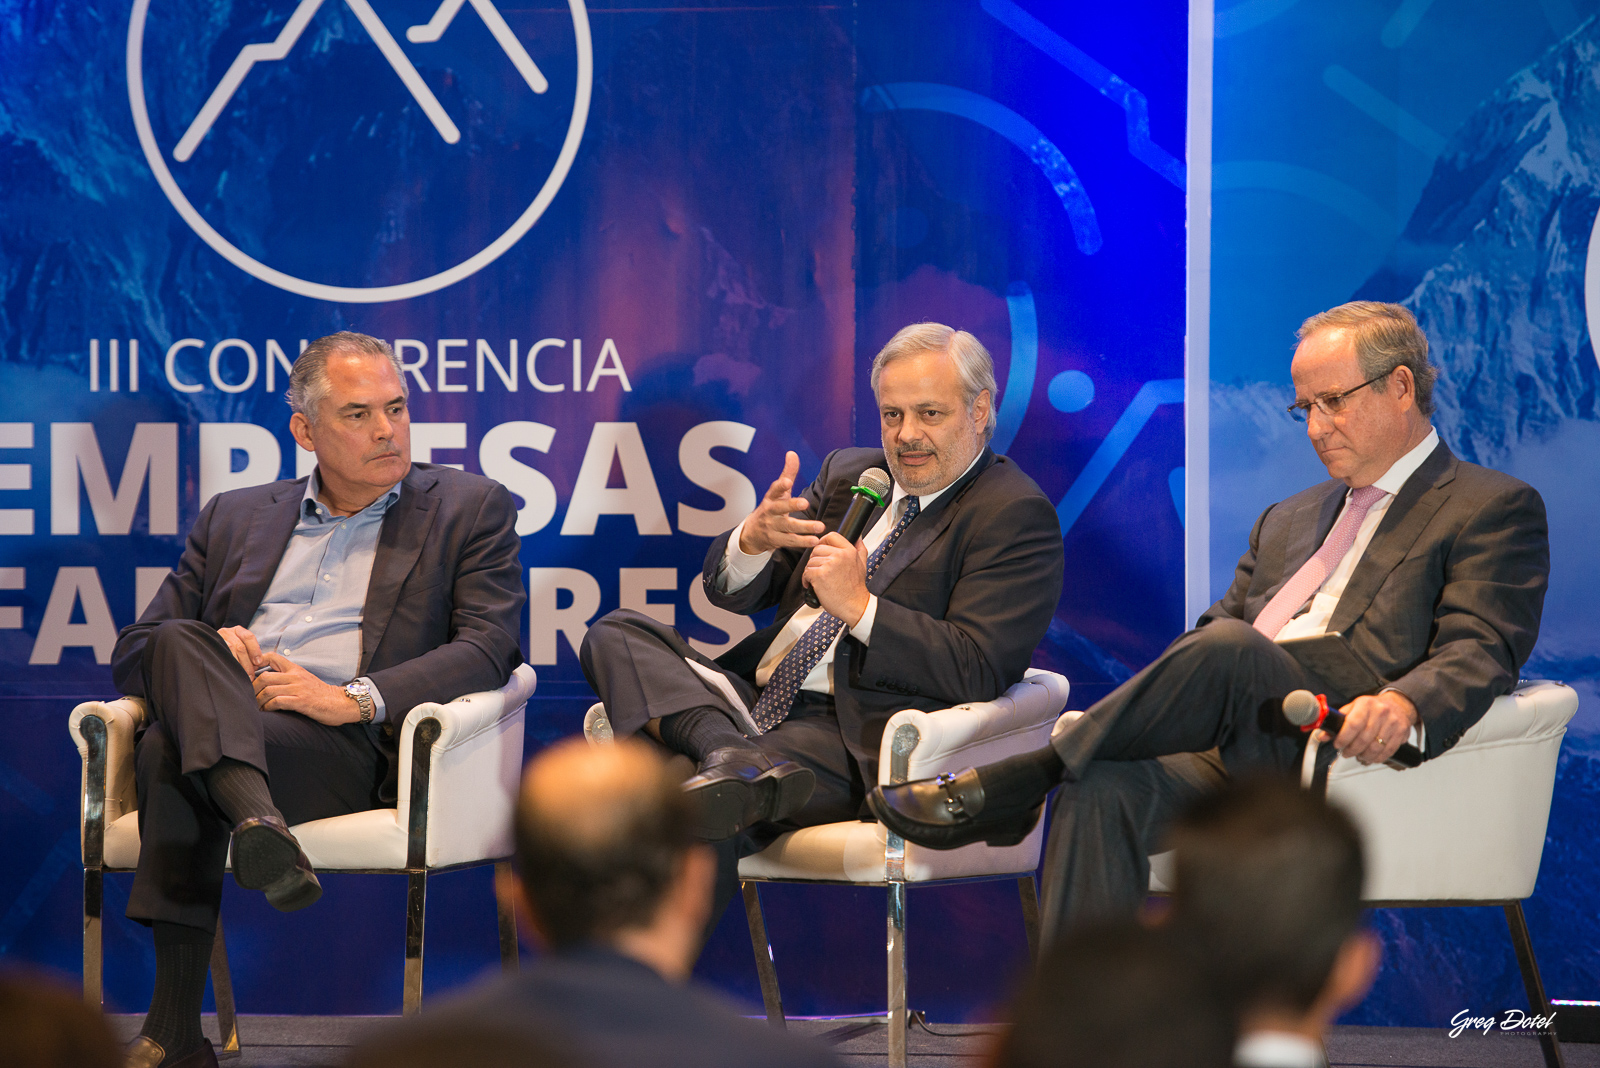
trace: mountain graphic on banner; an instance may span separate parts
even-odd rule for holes
[[[1433,360],[1442,370],[1437,386],[1435,426],[1459,456],[1488,465],[1503,464],[1515,444],[1545,439],[1563,419],[1596,420],[1600,373],[1586,326],[1584,284],[1586,253],[1600,198],[1600,84],[1592,74],[1600,65],[1600,20],[1590,19],[1477,107],[1450,139],[1403,233],[1381,267],[1356,293],[1358,299],[1399,300],[1414,311],[1430,339]]]
[[[253,67],[260,62],[276,62],[285,59],[325,0],[302,0],[273,42],[248,45],[241,49],[172,152],[178,163],[190,159]],[[455,145],[460,139],[460,131],[367,0],[344,0],[445,142]],[[470,0],[471,5],[534,93],[542,95],[548,88],[548,82],[491,0]],[[408,41],[421,44],[437,42],[468,0],[443,0],[429,22],[411,27],[406,34]]]

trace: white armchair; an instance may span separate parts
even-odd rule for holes
[[[905,1066],[907,1021],[905,896],[908,885],[967,880],[1017,879],[1030,951],[1038,949],[1038,905],[1034,873],[1039,863],[1044,831],[1042,818],[1022,844],[994,848],[980,842],[950,851],[931,850],[903,840],[878,823],[851,821],[808,827],[785,834],[760,853],[742,859],[738,870],[768,1022],[782,1028],[784,1017],[776,971],[759,900],[759,882],[803,882],[887,887],[889,1064],[895,1068]],[[1047,745],[1052,725],[1068,700],[1069,682],[1058,674],[1030,669],[1026,678],[994,701],[961,705],[933,712],[906,709],[892,716],[885,728],[880,750],[879,783],[889,785],[950,773]],[[610,738],[602,706],[595,705],[584,723],[587,735],[597,744]]]
[[[1365,902],[1372,907],[1502,906],[1533,1013],[1550,1013],[1520,901],[1533,893],[1541,860],[1561,740],[1579,702],[1575,690],[1554,681],[1525,681],[1510,694],[1500,697],[1452,749],[1405,772],[1340,757],[1328,768],[1327,797],[1350,813],[1362,833],[1366,859]],[[1164,893],[1172,883],[1171,853],[1152,856],[1151,891]],[[1546,1063],[1553,1068],[1562,1061],[1554,1035],[1541,1035]]]
[[[400,727],[398,806],[307,822],[290,828],[319,873],[404,873],[408,875],[404,1004],[406,1013],[419,1011],[422,992],[423,944],[427,878],[429,873],[493,862],[501,869],[512,850],[512,817],[522,763],[525,704],[537,686],[534,668],[522,664],[502,689],[466,695],[445,704],[423,703],[410,710]],[[73,711],[68,725],[83,759],[81,834],[84,875],[84,992],[87,1003],[98,1008],[102,1001],[102,873],[134,869],[140,849],[134,770],[134,738],[148,716],[142,699],[124,698],[80,703]],[[219,923],[212,959],[212,977],[225,1049],[239,1049],[224,936]],[[504,968],[516,969],[517,945],[513,917],[499,909],[499,943]]]

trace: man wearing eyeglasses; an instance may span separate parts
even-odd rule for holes
[[[1532,486],[1454,456],[1430,424],[1435,369],[1427,363],[1427,339],[1409,311],[1399,305],[1357,301],[1314,315],[1303,324],[1290,370],[1296,401],[1291,407],[1332,479],[1266,509],[1258,519],[1229,591],[1151,664],[1085,713],[1066,713],[1045,749],[961,773],[874,791],[868,802],[881,821],[909,840],[938,848],[1006,838],[1032,826],[1048,793],[1064,782],[1045,858],[1047,926],[1058,932],[1076,921],[1136,911],[1149,881],[1149,859],[1173,813],[1244,769],[1297,769],[1306,738],[1281,716],[1281,699],[1295,688],[1325,693],[1347,716],[1333,747],[1364,763],[1387,761],[1407,742],[1431,758],[1451,748],[1497,697],[1512,689],[1536,639],[1549,570],[1545,506]],[[1278,642],[1336,632],[1383,682],[1376,692],[1354,695],[1307,671]]]

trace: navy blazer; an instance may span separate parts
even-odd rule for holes
[[[845,744],[860,766],[865,782],[875,782],[881,736],[888,719],[901,708],[936,710],[964,702],[992,700],[1022,678],[1055,613],[1062,589],[1064,562],[1062,538],[1055,507],[1013,461],[986,448],[974,466],[910,523],[867,586],[880,598],[869,647],[845,631],[835,652],[835,707]],[[714,540],[706,557],[704,579],[707,596],[718,607],[748,615],[777,604],[776,620],[717,658],[722,667],[751,681],[765,651],[803,601],[801,578],[809,551],[778,549],[760,574],[742,589],[724,595],[715,586],[731,531]],[[851,499],[850,489],[868,467],[887,467],[882,449],[848,448],[826,456],[816,480],[801,493],[828,530],[837,530]]]
[[[673,984],[644,964],[597,943],[545,954],[514,976],[498,978],[396,1025],[419,1037],[435,1030],[446,1033],[479,1028],[525,1032],[541,1046],[552,1046],[567,1053],[572,1063],[592,1068],[839,1068],[840,1062],[824,1045],[745,1017],[719,997],[695,984]]]
[[[400,497],[384,516],[363,612],[359,675],[369,676],[383,695],[388,716],[398,724],[414,705],[502,687],[521,660],[520,625],[526,595],[521,575],[513,498],[503,486],[487,478],[436,465],[414,463],[401,485]],[[138,621],[121,631],[112,656],[113,678],[121,693],[143,697],[142,651],[149,634],[162,620],[194,619],[216,628],[250,625],[298,523],[306,478],[229,491],[211,498],[194,524],[178,567],[168,576]],[[391,760],[380,798],[394,800],[394,739],[387,735],[380,740]]]

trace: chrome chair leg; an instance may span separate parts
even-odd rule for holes
[[[503,972],[514,973],[519,972],[520,960],[514,906],[510,899],[503,899],[496,894],[499,941],[499,946]],[[495,864],[496,881],[497,885],[507,881],[511,873],[510,861],[500,861]]]
[[[906,897],[906,883],[899,880],[890,880],[888,884],[887,934],[888,940],[888,1061],[890,1068],[907,1068],[907,990],[905,913]]]
[[[237,1020],[223,926],[219,917],[210,960],[210,970],[222,1046],[217,1052],[218,1057],[239,1055],[241,1050],[237,1027]]]
[[[752,947],[768,1023],[775,1028],[785,1031],[786,1023],[773,956],[764,921],[757,884],[751,881],[741,881],[741,888]]]
[[[422,997],[424,936],[427,875],[426,870],[409,872],[406,917],[406,955],[405,959],[403,1011],[406,1016],[420,1013]]]
[[[1030,957],[1030,963],[1037,965],[1039,953],[1040,929],[1040,914],[1036,876],[1031,874],[1017,880],[1026,935]]]
[[[86,866],[83,870],[84,880],[83,943],[83,994],[85,1005],[99,1012],[103,1007],[103,946],[102,941],[103,873],[102,868]]]

